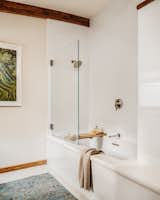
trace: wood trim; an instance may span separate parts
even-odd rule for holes
[[[39,161],[38,161],[27,163],[17,165],[13,166],[5,167],[4,168],[0,168],[0,173],[2,173],[18,170],[28,168],[38,166],[47,164],[47,160],[41,160]]]
[[[156,0],[146,0],[144,1],[138,5],[137,6],[138,11],[140,9],[153,2],[154,1]]]
[[[105,135],[107,134],[102,131],[98,132],[93,132],[87,133],[83,133],[79,135],[79,139],[83,139],[90,138],[90,139],[96,137],[100,137],[107,136]]]
[[[90,20],[87,18],[82,17],[80,16],[74,15],[67,13],[59,11],[53,10],[35,6],[19,3],[4,0],[0,0],[0,12],[10,13],[34,17],[46,19],[52,19],[67,22],[71,23],[88,27],[90,26]]]

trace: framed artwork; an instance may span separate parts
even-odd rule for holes
[[[21,96],[21,47],[16,45],[0,42],[0,106],[21,106],[22,97]]]

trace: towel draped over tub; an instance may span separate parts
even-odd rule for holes
[[[86,189],[86,190],[90,190],[93,189],[93,184],[92,173],[91,160],[91,156],[94,155],[102,153],[102,151],[100,150],[96,150],[95,148],[91,148],[91,149],[84,150],[81,155],[79,165],[79,179],[80,187]]]

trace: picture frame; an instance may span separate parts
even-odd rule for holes
[[[4,42],[0,42],[0,107],[7,107],[22,106],[22,92],[21,79],[22,61],[22,51],[21,46],[13,44],[6,43]]]

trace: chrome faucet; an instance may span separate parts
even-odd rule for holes
[[[121,136],[121,134],[119,133],[116,134],[108,136],[110,138],[120,138]]]

